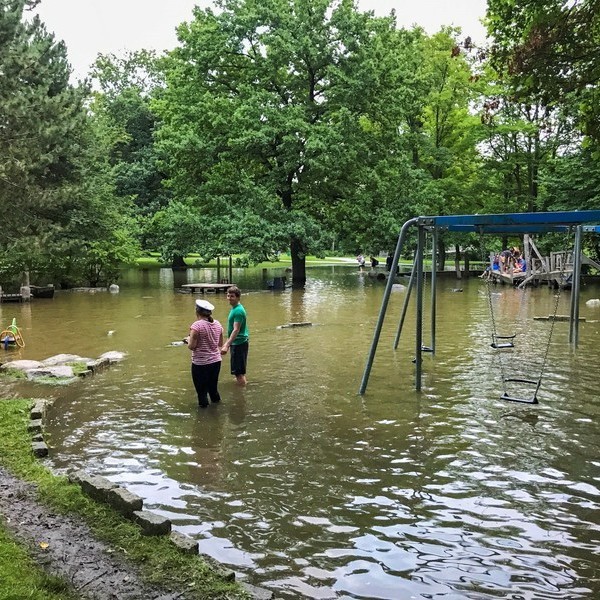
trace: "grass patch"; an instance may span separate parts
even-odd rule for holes
[[[59,377],[45,376],[41,376],[32,380],[36,383],[52,386],[64,386],[69,385],[78,381],[80,379],[77,377]]]
[[[0,438],[0,463],[16,476],[37,484],[39,500],[59,513],[76,515],[84,519],[96,536],[106,542],[139,568],[141,574],[147,581],[158,585],[173,586],[181,590],[186,590],[186,597],[200,600],[249,598],[248,594],[235,583],[228,583],[219,578],[199,556],[186,555],[177,550],[169,541],[166,536],[156,537],[143,536],[139,527],[121,516],[109,507],[95,502],[83,494],[79,486],[69,483],[65,477],[57,477],[36,460],[31,451],[31,438],[27,431],[31,401],[25,400],[0,400],[0,421],[2,425],[2,434]],[[8,553],[12,549],[0,539],[0,554]],[[53,595],[39,598],[54,599]],[[11,598],[30,597],[15,595]]]
[[[80,597],[70,591],[65,581],[60,578],[47,574],[32,561],[25,549],[13,541],[5,529],[0,526],[0,600],[13,600],[19,598],[34,600],[74,600]]]
[[[88,371],[87,363],[83,362],[70,362],[65,364],[68,366],[71,366],[75,375],[78,376],[83,373]]]
[[[11,381],[18,380],[23,380],[27,379],[26,372],[21,369],[7,368],[0,371],[0,379],[3,379]]]
[[[146,253],[144,256],[137,258],[134,264],[141,268],[159,268],[170,267],[171,265],[162,261],[158,253]],[[306,267],[315,266],[337,264],[347,264],[349,259],[355,261],[355,257],[330,257],[320,258],[313,256],[306,256]],[[217,259],[205,260],[199,255],[193,253],[185,257],[184,262],[188,267],[217,268]],[[291,265],[291,257],[287,254],[281,254],[278,261],[264,261],[251,266],[263,268],[269,268],[286,267]],[[222,257],[220,264],[221,269],[228,269],[228,257]],[[242,256],[233,255],[232,258],[234,268],[240,268],[235,266],[235,260]]]
[[[65,365],[72,367],[74,376],[72,377],[64,377],[42,376],[38,377],[33,380],[36,383],[53,386],[62,386],[71,384],[79,380],[79,374],[89,371],[88,370],[86,363],[80,362],[72,362]],[[0,380],[4,379],[9,381],[22,380],[27,379],[27,372],[21,369],[14,369],[6,369],[0,372]]]

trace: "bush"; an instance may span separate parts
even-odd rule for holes
[[[250,260],[248,255],[247,254],[243,254],[238,257],[234,258],[233,263],[234,266],[239,268],[243,268],[251,266],[250,265]]]

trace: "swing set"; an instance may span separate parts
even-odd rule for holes
[[[550,329],[539,373],[535,378],[515,377],[508,376],[505,369],[503,352],[498,353],[501,374],[504,390],[500,399],[515,402],[534,404],[538,403],[537,395],[541,386],[549,352],[562,290],[566,287],[566,270],[567,260],[563,260],[560,271],[554,275],[554,281],[558,287],[558,292],[555,297],[553,314],[548,318],[551,322]],[[515,339],[518,334],[503,335],[497,334],[496,321],[491,289],[495,282],[491,277],[486,280],[487,295],[492,327],[490,346],[496,350],[511,350],[515,348]],[[508,389],[514,390],[516,384],[521,391],[529,389],[533,390],[531,394],[527,395],[522,394],[516,395]],[[522,303],[527,292],[525,287],[521,284],[512,292],[521,294]],[[560,255],[567,257],[569,251],[565,249]],[[535,372],[532,367],[529,372]],[[568,232],[571,233],[571,227]]]
[[[416,217],[405,222],[401,229],[394,254],[391,272],[396,270],[407,234],[411,228],[417,227],[417,244],[415,257],[400,322],[393,348],[397,349],[412,289],[416,286],[415,349],[415,389],[420,392],[422,385],[422,354],[427,351],[435,355],[436,341],[436,291],[437,287],[436,266],[439,231],[496,235],[515,235],[554,232],[567,234],[574,232],[574,241],[572,273],[572,287],[569,322],[569,343],[576,347],[578,343],[579,306],[582,246],[582,236],[584,232],[600,233],[600,211],[561,211],[541,213],[513,213],[478,215],[424,216]],[[559,284],[548,339],[542,360],[539,376],[529,378],[506,376],[502,362],[501,367],[504,391],[500,398],[508,401],[537,404],[539,391],[547,362],[561,291],[564,286]],[[388,279],[359,390],[361,396],[365,393],[390,299],[394,277]],[[424,258],[427,232],[432,240],[431,256],[432,262],[430,285],[431,295],[431,342],[429,346],[423,345]],[[491,342],[490,346],[501,354],[515,348],[516,334],[497,333],[489,279],[487,287],[492,326]],[[527,394],[514,394],[508,388],[515,385],[534,391]]]

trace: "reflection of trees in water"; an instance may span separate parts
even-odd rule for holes
[[[190,482],[203,486],[219,483],[222,477],[222,463],[223,423],[225,418],[223,414],[222,406],[211,405],[206,409],[197,409],[197,413],[191,415],[192,425],[189,438],[189,445],[192,452],[187,461],[189,478]]]
[[[300,322],[307,321],[306,314],[307,310],[305,299],[306,293],[306,289],[293,289],[290,293],[286,294],[283,300],[283,305],[285,306],[287,313],[287,318],[288,322]]]
[[[222,402],[218,405],[211,405],[206,409],[198,409],[190,415],[191,425],[189,435],[189,446],[191,453],[185,463],[187,467],[187,481],[202,486],[222,486],[221,482],[224,476],[223,457],[223,444],[225,436],[224,432],[227,421],[234,426],[238,426],[245,422],[246,414],[246,408],[245,391],[232,383],[226,387],[226,392],[221,388]],[[229,362],[225,361],[222,372],[227,374]]]
[[[245,396],[246,390],[243,388],[234,384],[235,386],[231,390],[231,395],[226,404],[229,420],[232,425],[240,425],[244,423],[246,416],[246,400]],[[229,368],[227,363],[225,368]]]

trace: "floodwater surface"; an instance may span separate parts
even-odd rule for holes
[[[533,319],[555,313],[556,292],[545,287],[521,292],[505,286],[488,289],[481,280],[440,279],[438,287],[436,355],[424,354],[422,392],[414,390],[414,294],[397,351],[392,348],[406,291],[394,290],[365,396],[357,394],[384,291],[385,285],[350,266],[311,269],[305,291],[266,291],[261,273],[235,271],[248,314],[251,337],[247,389],[236,388],[225,358],[220,385],[222,404],[198,409],[189,371],[190,353],[186,347],[169,345],[185,336],[194,317],[194,297],[174,291],[181,283],[210,280],[214,273],[197,269],[175,275],[169,270],[124,273],[120,293],[58,292],[54,299],[0,307],[2,324],[16,317],[28,345],[14,357],[40,359],[63,352],[94,358],[111,349],[128,353],[125,362],[63,389],[22,382],[6,389],[7,393],[55,399],[46,427],[52,467],[59,470],[84,469],[117,482],[144,498],[145,507],[171,518],[174,528],[199,540],[200,550],[233,568],[240,578],[273,590],[278,598],[354,599],[455,598],[567,599],[600,597],[600,452],[598,387],[600,308],[586,307],[585,300],[600,297],[600,287],[584,286],[581,297],[579,345],[576,351],[568,345],[568,323],[552,323]],[[538,406],[502,401],[502,374],[536,378],[544,371]],[[513,350],[495,351],[489,346],[494,321],[499,334],[517,333]],[[229,308],[225,295],[210,295],[215,317],[225,324]],[[569,290],[558,297],[558,314],[569,314]],[[527,399],[532,390],[516,389],[510,394]],[[311,322],[308,327],[280,328],[290,322]],[[423,342],[429,346],[428,318]]]

